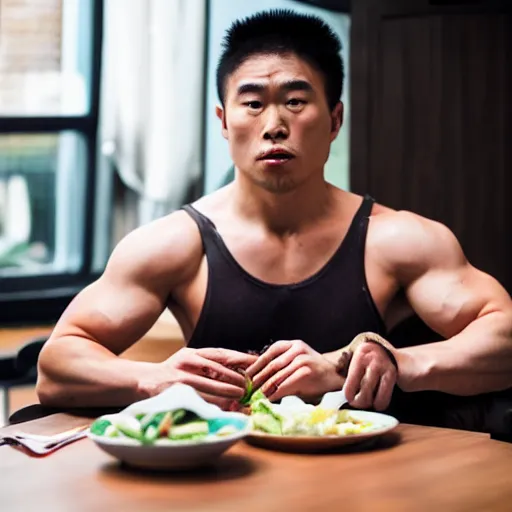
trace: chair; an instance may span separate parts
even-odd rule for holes
[[[24,344],[15,354],[10,353],[4,356],[0,355],[0,395],[3,399],[3,406],[0,412],[0,425],[4,424],[9,416],[10,402],[10,389],[21,386],[35,384],[37,379],[37,363],[40,352],[48,337],[37,337]]]

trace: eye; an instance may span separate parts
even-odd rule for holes
[[[246,106],[250,109],[256,110],[261,108],[262,107],[262,103],[261,101],[253,100],[254,101],[249,101],[244,103],[245,107]]]
[[[295,108],[301,107],[306,104],[306,101],[302,99],[296,98],[292,98],[287,101],[287,106],[291,107],[297,109]]]

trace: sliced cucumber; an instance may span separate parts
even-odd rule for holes
[[[105,437],[111,437],[111,438],[120,436],[119,435],[119,432],[115,426],[111,424],[111,425],[108,426],[105,431],[104,434]]]
[[[187,411],[184,409],[178,409],[172,412],[172,425],[176,425],[180,424],[187,414]]]
[[[174,440],[184,440],[201,438],[207,436],[209,432],[208,421],[194,421],[186,424],[172,426],[169,432],[169,437]]]
[[[141,425],[141,429],[145,432],[151,426],[158,428],[163,420],[167,417],[171,417],[169,412],[160,412],[158,413],[151,413],[144,416],[140,423]]]
[[[159,437],[159,433],[158,428],[153,425],[149,425],[147,429],[145,430],[144,435],[142,441],[147,444],[151,444]]]
[[[141,441],[143,437],[143,433],[140,422],[134,417],[124,414],[120,414],[114,417],[112,422],[117,429],[123,434],[127,436]]]
[[[94,421],[90,428],[90,432],[93,434],[101,436],[105,435],[107,434],[105,434],[108,428],[112,426],[112,422],[108,420],[100,418],[98,418],[98,419]]]
[[[145,432],[148,428],[149,426],[154,425],[158,423],[157,417],[163,413],[153,414],[155,413],[148,413],[150,414],[143,415],[143,417],[142,418],[138,418],[140,422],[141,429]]]

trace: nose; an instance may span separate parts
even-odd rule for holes
[[[288,127],[281,116],[278,107],[268,108],[267,113],[267,117],[264,131],[263,136],[264,140],[284,140],[288,138],[289,132]]]

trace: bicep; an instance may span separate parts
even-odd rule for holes
[[[115,354],[119,354],[128,348],[145,334],[158,318],[165,306],[165,300],[154,291],[132,281],[112,280],[109,275],[105,275],[78,294],[68,307],[57,324],[52,335],[52,339],[62,339],[66,337],[77,337],[96,342]]]
[[[149,330],[162,312],[174,287],[193,274],[194,269],[200,260],[200,238],[195,235],[183,221],[183,216],[174,215],[177,221],[162,219],[131,233],[120,242],[114,251],[101,278],[81,292],[70,304],[57,324],[49,343],[57,343],[64,338],[75,337],[96,342],[95,347],[99,350],[104,347],[117,355],[127,349]]]
[[[406,289],[406,294],[411,307],[426,324],[435,331],[447,338],[454,336],[464,329],[467,325],[479,317],[498,308],[503,301],[503,288],[491,277],[468,264],[456,269],[435,269],[428,271],[409,285]]]
[[[451,235],[441,237],[431,250],[431,254],[426,254],[424,259],[427,263],[423,265],[424,271],[406,287],[406,294],[410,304],[417,314],[435,331],[447,338],[455,336],[476,319],[491,313],[510,309],[510,298],[507,292],[495,278],[471,265],[467,260],[457,240]]]
[[[510,308],[510,298],[505,290],[494,278],[472,266],[468,261],[457,239],[449,228],[439,223],[408,213],[395,215],[393,228],[387,238],[384,253],[389,264],[390,271],[405,292],[408,302],[417,315],[432,329],[447,338],[456,335],[474,320],[490,313]]]

